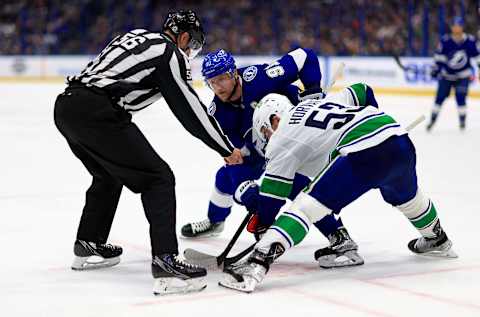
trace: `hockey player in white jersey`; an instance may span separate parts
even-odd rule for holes
[[[332,213],[338,214],[343,208],[371,189],[379,189],[384,200],[399,209],[419,232],[422,236],[409,242],[408,247],[414,254],[457,257],[451,249],[452,244],[442,228],[432,201],[423,194],[417,183],[415,149],[405,129],[390,116],[368,103],[374,92],[366,84],[356,84],[322,100],[310,100],[294,106],[283,96],[272,94],[266,96],[255,111],[253,121],[255,131],[267,140],[266,156],[268,161],[264,178],[260,187],[252,184],[236,194],[241,201],[243,197],[257,197],[257,211],[261,221],[267,221],[278,213],[278,209],[291,188],[291,180],[296,172],[313,178],[312,182],[295,198],[288,210],[279,216],[260,241],[246,262],[225,268],[226,275],[219,285],[250,293],[264,278],[271,264],[288,249],[300,243],[305,237],[312,223]],[[319,249],[314,257],[327,256]]]

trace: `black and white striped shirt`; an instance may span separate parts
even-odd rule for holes
[[[163,97],[176,117],[188,131],[224,157],[229,156],[233,150],[232,144],[224,134],[214,117],[209,115],[207,109],[191,86],[191,71],[187,56],[165,35],[158,33],[153,33],[143,29],[136,29],[113,39],[97,57],[89,63],[80,75],[69,77],[67,82],[80,82],[88,86],[93,86],[104,90],[121,107],[130,112],[141,110]]]

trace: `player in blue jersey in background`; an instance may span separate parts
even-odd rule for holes
[[[233,144],[242,150],[244,163],[236,166],[223,166],[217,171],[214,188],[211,195],[208,210],[208,218],[202,221],[189,223],[183,226],[181,231],[183,236],[190,238],[213,236],[220,234],[223,230],[225,220],[230,213],[234,200],[233,196],[238,186],[245,181],[258,179],[264,171],[265,162],[264,155],[265,143],[252,132],[252,119],[255,106],[265,96],[270,93],[277,93],[285,96],[294,104],[305,99],[312,98],[321,99],[324,95],[320,87],[321,75],[318,59],[315,53],[309,49],[297,48],[270,64],[259,64],[237,69],[232,55],[221,49],[206,55],[202,64],[202,74],[207,84],[213,91],[215,95],[209,107],[209,113],[214,116]],[[363,264],[363,260],[357,253],[358,247],[348,234],[341,221],[332,215],[315,224],[318,229],[330,240],[328,256],[322,263],[324,267],[337,267]],[[309,178],[297,173],[294,178],[292,194],[288,197],[294,197],[310,182]],[[253,218],[248,227],[260,234],[262,229],[255,226]],[[291,84],[298,79],[303,83],[304,90],[300,92],[298,86]]]
[[[442,105],[445,100],[450,94],[451,88],[454,87],[456,100],[458,107],[460,129],[464,131],[466,124],[466,99],[468,92],[469,83],[474,74],[470,59],[474,59],[479,64],[479,52],[474,37],[471,35],[464,33],[463,28],[464,25],[462,17],[455,17],[451,27],[451,34],[443,36],[434,55],[435,64],[432,70],[432,78],[438,78],[438,86],[435,100],[435,104],[432,111],[430,121],[427,127],[427,131],[431,130],[437,119]]]

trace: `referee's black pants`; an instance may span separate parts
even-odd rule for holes
[[[166,162],[161,159],[138,128],[131,120],[130,114],[114,104],[110,98],[100,90],[81,86],[76,86],[68,88],[56,98],[54,114],[55,124],[67,141],[72,151],[82,162],[93,177],[92,183],[86,193],[86,200],[77,234],[77,239],[101,243],[105,243],[108,237],[123,185],[136,193],[140,193],[144,211],[150,225],[150,232],[152,255],[178,252],[178,244],[175,230],[176,222],[176,206],[174,174]]]

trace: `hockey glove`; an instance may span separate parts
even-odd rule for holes
[[[239,204],[245,206],[247,210],[251,212],[256,212],[258,209],[259,191],[259,187],[253,180],[249,180],[241,183],[236,190],[234,196],[234,200]]]
[[[437,79],[439,78],[440,70],[438,66],[433,66],[430,73],[432,79]]]
[[[258,214],[253,214],[253,215],[250,219],[247,225],[247,231],[253,234],[254,234],[256,241],[259,241],[265,233],[268,230],[269,226],[261,224]]]
[[[319,100],[325,98],[325,95],[320,87],[316,87],[314,88],[310,88],[303,90],[305,91],[300,92],[298,98],[300,102],[310,99]]]

